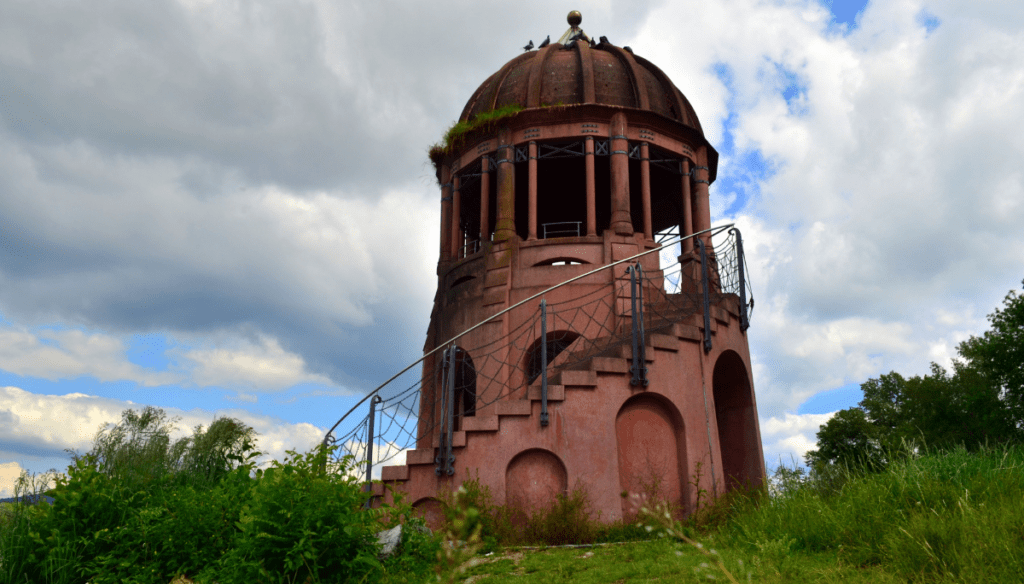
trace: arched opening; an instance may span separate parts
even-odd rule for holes
[[[506,472],[506,504],[510,507],[526,512],[548,507],[558,494],[566,494],[568,484],[566,467],[559,457],[550,451],[542,449],[530,449],[518,454],[509,462]]]
[[[459,244],[458,257],[465,257],[473,254],[482,249],[485,244],[491,240],[495,229],[496,207],[496,190],[494,182],[494,168],[490,167],[487,174],[489,175],[487,233],[482,233],[481,216],[481,198],[483,170],[482,159],[478,159],[457,173],[459,180],[459,202],[460,210],[459,225],[464,235],[463,240]]]
[[[651,393],[644,393],[635,396],[626,401],[617,415],[615,423],[620,485],[625,496],[622,501],[624,519],[632,519],[643,504],[654,504],[658,499],[676,506],[686,507],[687,466],[684,428],[682,418],[675,406],[663,396]]]
[[[548,332],[546,347],[548,367],[552,364],[557,357],[579,338],[580,334],[570,331],[559,330]],[[542,370],[542,347],[541,339],[536,339],[527,351],[523,367],[528,385],[532,384],[540,375]]]
[[[763,478],[755,410],[751,385],[749,381],[745,364],[740,356],[734,351],[725,351],[717,360],[713,374],[713,395],[723,470],[727,491],[745,485],[759,485]]]
[[[555,266],[582,265],[591,263],[585,260],[576,258],[561,257],[546,260],[536,263],[533,267]]]

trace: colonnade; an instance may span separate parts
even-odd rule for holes
[[[506,130],[498,136],[499,144],[492,160],[488,154],[481,157],[479,217],[480,236],[485,239],[490,232],[491,169],[495,169],[497,190],[494,241],[506,241],[516,235],[515,212],[515,147],[511,139],[511,132]],[[609,142],[611,210],[610,229],[619,235],[632,235],[634,231],[630,201],[629,152],[624,113],[613,115]],[[681,230],[684,237],[710,228],[709,187],[709,170],[707,166],[694,164],[686,157],[681,158]],[[442,185],[441,260],[461,258],[466,235],[461,225],[462,205],[459,176],[452,174],[450,165],[443,165],[440,178]],[[587,135],[584,139],[586,215],[586,236],[597,236],[595,156],[595,138]],[[538,144],[531,140],[527,145],[528,184],[526,189],[528,210],[527,241],[536,240],[538,232]],[[643,231],[645,240],[653,240],[650,163],[650,144],[643,140],[639,145],[639,162]],[[685,255],[694,252],[693,239],[684,239],[681,252]]]

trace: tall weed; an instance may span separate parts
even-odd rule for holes
[[[775,541],[788,541],[793,551],[835,552],[841,561],[860,566],[885,565],[906,580],[960,578],[968,574],[990,581],[1024,581],[1024,493],[1024,449],[1018,446],[969,451],[962,449],[921,454],[891,463],[882,473],[851,472],[839,478],[842,487],[833,490],[833,482],[825,488],[810,479],[781,495],[749,503],[722,531],[734,541],[755,550]]]

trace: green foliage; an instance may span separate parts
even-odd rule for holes
[[[929,375],[905,378],[894,371],[861,384],[864,397],[857,407],[840,411],[818,430],[818,448],[805,455],[814,472],[835,482],[851,470],[877,472],[893,461],[912,454],[923,446],[945,449],[961,446],[973,451],[987,444],[1019,442],[1024,436],[1024,369],[1020,365],[1024,360],[1024,296],[1011,291],[1004,301],[1004,306],[988,316],[992,327],[981,337],[973,337],[958,346],[960,359],[955,362],[952,374],[933,362]]]
[[[833,554],[842,562],[858,567],[880,565],[903,580],[973,579],[984,573],[983,581],[1020,581],[1024,576],[1024,512],[1019,502],[1024,499],[1024,447],[1008,446],[971,452],[962,447],[893,461],[884,471],[870,474],[850,473],[840,489],[819,485],[814,478],[797,483],[783,495],[746,506],[722,532],[735,545],[747,546],[752,553],[786,542],[791,554],[808,553]]]
[[[1003,393],[1013,416],[1013,420],[1019,429],[1024,423],[1024,369],[1021,365],[1024,361],[1024,295],[1011,290],[1003,302],[1003,307],[988,316],[992,328],[980,337],[972,337],[959,345],[958,352],[965,361],[963,367],[972,367],[986,375],[993,385]]]
[[[600,534],[599,512],[595,513],[587,491],[582,485],[578,484],[569,494],[559,493],[549,507],[537,510],[527,517],[521,533],[525,542],[539,542],[548,545],[563,545],[591,543],[597,540]]]
[[[366,498],[357,479],[347,473],[328,473],[323,470],[328,453],[322,448],[307,454],[290,453],[284,462],[274,462],[271,468],[260,472],[249,501],[244,505],[236,525],[238,530],[232,549],[225,554],[216,572],[217,580],[224,583],[273,582],[352,582],[378,580],[384,569],[377,557],[375,534],[382,526],[383,509],[362,509]]]
[[[457,121],[448,129],[440,142],[432,146],[428,152],[429,157],[435,166],[439,166],[445,157],[465,145],[465,139],[468,134],[477,130],[493,130],[498,127],[503,120],[516,114],[524,108],[520,104],[511,104],[486,112],[482,112],[467,122]]]
[[[265,470],[256,469],[252,429],[232,419],[217,420],[206,430],[198,426],[189,438],[171,442],[172,425],[160,410],[148,409],[140,413],[125,411],[120,425],[102,429],[91,452],[75,457],[66,474],[56,476],[53,505],[17,506],[4,511],[0,526],[0,582],[67,582],[164,584],[184,574],[200,582],[304,582],[419,581],[431,571],[438,547],[435,538],[415,529],[406,530],[400,554],[380,561],[375,533],[401,522],[422,527],[409,506],[400,502],[369,510],[363,508],[366,496],[346,460],[336,472],[324,472],[329,453],[322,448],[306,454],[291,452],[283,462],[274,462]]]

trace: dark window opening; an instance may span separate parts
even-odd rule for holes
[[[567,349],[580,335],[570,331],[552,331],[547,334],[547,362],[549,366],[557,356]],[[541,374],[542,356],[542,346],[541,339],[537,339],[527,354],[525,370],[528,385],[532,384]]]
[[[480,250],[482,241],[480,219],[480,197],[481,187],[480,166],[478,161],[470,168],[459,174],[460,182],[459,192],[460,209],[459,226],[463,234],[463,238],[459,245],[457,257],[466,257]]]
[[[682,222],[682,192],[681,157],[651,146],[650,150],[651,204],[653,233],[659,233],[677,226]]]
[[[644,216],[643,214],[641,168],[640,161],[630,157],[628,161],[629,187],[629,199],[631,224],[635,233],[644,233]]]

